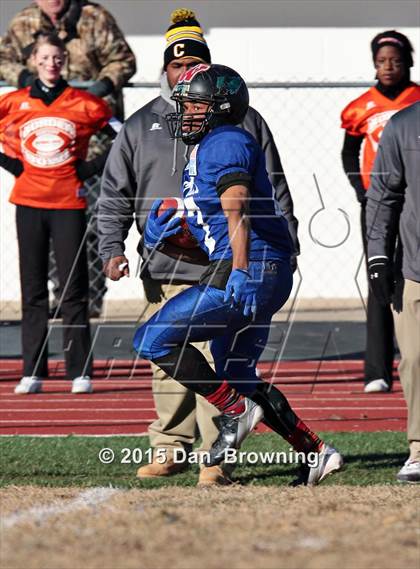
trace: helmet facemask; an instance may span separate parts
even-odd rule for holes
[[[212,129],[221,124],[225,124],[225,118],[230,114],[230,103],[223,97],[220,101],[207,99],[200,96],[196,96],[190,94],[187,96],[174,95],[172,98],[176,101],[176,112],[166,115],[171,138],[178,139],[182,139],[185,144],[192,145],[199,143],[206,134]],[[204,112],[186,113],[185,106],[185,102],[194,102],[207,104],[209,108]]]

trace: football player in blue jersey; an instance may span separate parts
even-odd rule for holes
[[[317,465],[309,469],[307,483],[314,486],[329,474],[340,469],[343,463],[341,455],[333,448],[322,441],[293,411],[284,395],[272,385],[261,380],[256,374],[256,365],[267,342],[272,316],[286,303],[292,288],[290,257],[292,252],[287,223],[276,203],[266,169],[263,150],[249,133],[233,125],[240,123],[248,109],[249,97],[246,85],[238,73],[226,66],[199,64],[182,74],[172,97],[177,102],[177,112],[167,116],[173,137],[194,146],[183,174],[182,191],[189,228],[210,262],[199,284],[191,287],[171,299],[149,320],[137,329],[134,340],[134,347],[140,356],[150,360],[179,382],[204,397],[221,411],[219,422],[220,433],[207,458],[207,465],[221,464],[228,449],[238,448],[246,436],[261,420],[287,440],[297,452],[318,453]],[[145,245],[173,255],[175,248],[164,240],[180,231],[180,217],[172,217],[174,209],[158,214],[161,201],[156,201],[150,211],[144,235]],[[214,371],[202,354],[192,343],[211,339],[211,349],[215,366]]]

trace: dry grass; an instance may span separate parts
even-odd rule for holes
[[[11,487],[0,490],[3,523],[0,548],[2,568],[83,569],[193,568],[210,569],[214,568],[337,569],[418,569],[420,561],[419,552],[420,533],[418,488],[377,486],[363,488],[336,486],[320,488],[252,488],[234,487],[219,489],[168,488],[152,490],[119,490],[112,493],[105,489],[102,502],[97,500],[96,490],[23,488]]]

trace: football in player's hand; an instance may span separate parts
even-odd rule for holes
[[[157,214],[160,215],[169,209],[174,208],[178,211],[174,212],[174,217],[179,217],[181,220],[181,225],[182,231],[179,233],[168,238],[167,241],[180,248],[187,249],[193,249],[199,246],[197,241],[193,236],[188,226],[184,212],[184,207],[183,200],[179,198],[167,198],[162,201]]]

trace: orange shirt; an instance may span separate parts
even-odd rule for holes
[[[25,171],[16,180],[9,199],[14,204],[47,209],[85,209],[86,201],[83,195],[83,186],[76,174],[75,163],[78,159],[85,159],[91,135],[105,126],[113,114],[105,101],[91,94],[68,86],[49,106],[40,99],[31,97],[29,87],[0,96],[0,138],[3,144],[5,153],[23,161]]]
[[[396,99],[391,100],[384,96],[375,87],[371,87],[369,90],[346,106],[341,115],[342,122],[342,126],[351,136],[364,136],[360,158],[360,168],[363,184],[366,190],[369,187],[370,177],[377,151],[380,137],[385,126],[388,121],[394,114],[408,106],[420,100],[420,86],[416,85],[411,85],[404,90]]]

